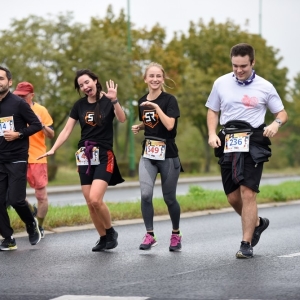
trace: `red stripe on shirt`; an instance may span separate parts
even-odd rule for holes
[[[112,173],[113,173],[114,167],[114,156],[112,152],[113,151],[107,151],[108,160],[107,162],[106,171]]]

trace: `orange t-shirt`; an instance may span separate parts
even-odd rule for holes
[[[29,137],[29,154],[28,163],[47,163],[47,158],[45,157],[39,160],[35,159],[39,156],[43,154],[47,151],[46,148],[46,137],[43,131],[44,130],[42,130]],[[34,103],[33,107],[32,105],[31,107],[34,112],[40,120],[42,124],[46,125],[44,126],[49,126],[53,125],[53,120],[48,111],[45,107],[35,102]]]

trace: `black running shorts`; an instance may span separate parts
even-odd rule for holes
[[[263,163],[256,164],[251,157],[250,153],[244,153],[244,171],[243,173],[244,179],[237,184],[233,181],[232,176],[232,169],[231,165],[221,166],[221,174],[223,186],[226,195],[230,194],[237,189],[242,185],[247,187],[253,190],[254,192],[259,193],[259,187],[261,179],[263,168]]]
[[[94,179],[100,179],[108,183],[109,183],[111,178],[114,171],[114,155],[112,151],[110,150],[100,150],[99,148],[99,154],[100,164],[98,165],[91,165],[90,168],[89,174],[86,174],[87,170],[88,170],[88,166],[78,166],[78,171],[80,178],[81,185],[91,185]]]

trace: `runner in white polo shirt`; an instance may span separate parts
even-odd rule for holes
[[[253,68],[255,63],[253,46],[243,43],[232,47],[230,54],[233,71],[217,79],[214,84],[206,104],[208,109],[207,116],[208,133],[209,137],[208,143],[215,151],[215,155],[220,158],[219,161],[223,185],[228,201],[237,213],[241,216],[243,236],[240,249],[236,254],[236,258],[253,258],[253,247],[258,243],[261,234],[269,225],[269,219],[258,217],[256,198],[258,192],[264,163],[271,156],[270,139],[275,136],[279,129],[287,120],[287,115],[282,102],[276,90],[272,84],[256,74]],[[264,123],[267,109],[274,115],[274,121],[268,126]],[[219,121],[222,128],[218,135],[216,132]]]

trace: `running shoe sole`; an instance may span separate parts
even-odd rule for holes
[[[179,252],[183,249],[180,247],[181,248],[176,248],[176,249],[170,247],[169,250],[171,252]]]
[[[139,247],[139,250],[147,251],[151,250],[151,248],[156,246],[158,243],[159,242],[154,242],[156,243],[151,244],[149,248],[148,246],[150,245],[145,245],[141,244]]]
[[[17,245],[13,245],[15,246],[9,246],[6,248],[1,248],[0,246],[0,251],[6,251],[17,250]]]
[[[238,251],[236,254],[236,258],[240,258],[245,259],[253,258],[253,254],[248,256],[249,255],[245,255],[241,252],[243,251]]]

